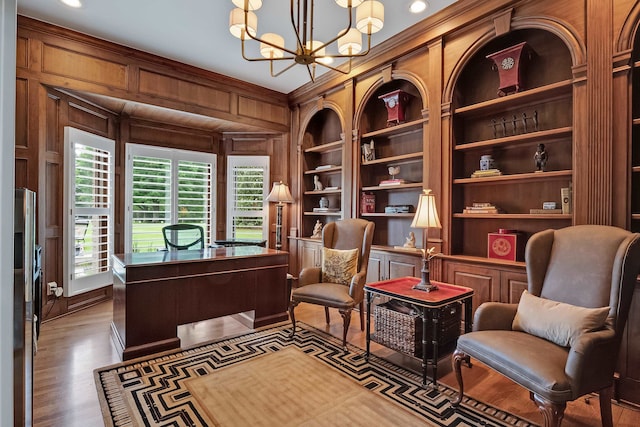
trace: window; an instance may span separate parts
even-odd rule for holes
[[[66,157],[65,164],[66,171],[65,186],[65,215],[64,227],[67,233],[64,243],[66,262],[64,262],[64,277],[70,278],[67,286],[63,286],[67,297],[112,284],[111,257],[113,250],[113,178],[115,141],[70,127],[64,127]]]
[[[155,251],[165,248],[161,229],[166,225],[177,223],[190,223],[202,226],[205,232],[205,245],[209,245],[215,233],[216,154],[163,148],[134,144],[126,144],[126,189],[125,252],[144,252]]]
[[[227,161],[227,222],[226,227],[228,239],[249,239],[266,240],[268,235],[267,219],[268,213],[266,198],[269,190],[269,156],[228,156]]]

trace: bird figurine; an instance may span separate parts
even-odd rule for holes
[[[395,179],[395,175],[399,174],[400,171],[400,167],[398,166],[389,166],[388,169],[388,171],[390,175],[392,180]]]

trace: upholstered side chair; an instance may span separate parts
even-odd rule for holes
[[[461,402],[464,392],[461,369],[462,362],[470,363],[470,358],[474,358],[526,388],[543,415],[545,426],[560,426],[566,403],[588,393],[598,392],[603,426],[612,426],[611,400],[613,396],[614,371],[640,265],[640,234],[609,226],[591,225],[579,225],[556,230],[547,230],[534,234],[528,241],[525,252],[528,286],[517,305],[492,302],[482,304],[475,313],[473,331],[460,337],[451,361],[459,384],[459,395],[452,403],[455,407]]]
[[[366,279],[370,251],[375,226],[373,222],[355,218],[337,221],[327,224],[322,231],[322,242],[323,246],[322,267],[303,268],[299,275],[298,286],[292,291],[289,312],[292,323],[291,339],[295,335],[296,323],[294,311],[296,306],[301,302],[320,305],[324,306],[326,321],[330,325],[329,308],[337,308],[343,319],[343,347],[346,348],[346,337],[350,322],[352,309],[359,305],[360,315],[360,326],[364,331],[364,287]]]

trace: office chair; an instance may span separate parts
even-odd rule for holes
[[[162,230],[166,249],[171,251],[174,250],[200,249],[204,249],[204,232],[203,227],[193,224],[179,223],[181,224],[174,224],[163,227]]]

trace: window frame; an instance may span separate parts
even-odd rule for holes
[[[125,143],[125,208],[124,229],[125,233],[124,248],[126,253],[131,253],[133,244],[132,234],[133,226],[133,184],[132,173],[134,156],[153,157],[171,160],[171,189],[170,193],[171,203],[171,217],[174,222],[178,217],[178,177],[177,168],[180,161],[207,163],[211,164],[211,175],[210,190],[211,196],[209,208],[210,215],[208,224],[209,232],[205,232],[205,246],[212,243],[216,235],[216,206],[218,197],[217,190],[217,155],[213,153],[154,146],[150,145],[133,143]]]

